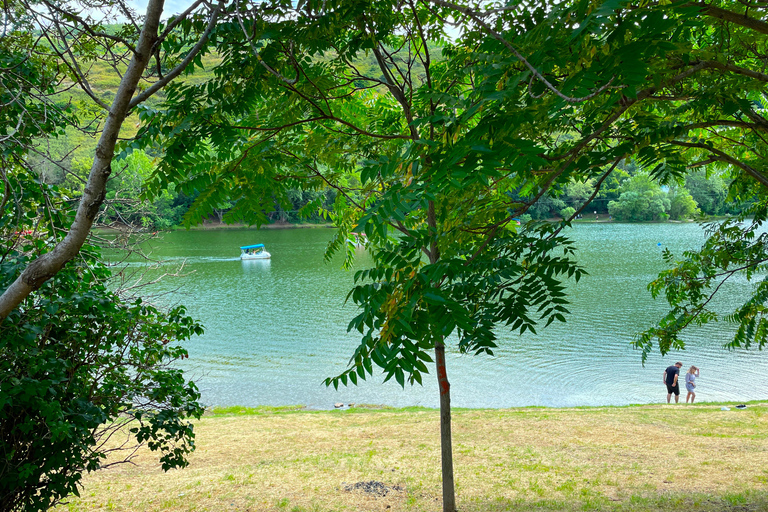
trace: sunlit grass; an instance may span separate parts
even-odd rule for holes
[[[746,410],[720,411],[721,404],[673,405],[565,409],[453,410],[454,458],[458,504],[461,512],[593,510],[626,511],[747,511],[768,510],[768,439],[768,406],[754,401]],[[196,424],[197,448],[187,469],[163,473],[149,453],[142,452],[136,460],[138,466],[121,466],[87,476],[83,494],[59,510],[184,511],[252,510],[321,512],[346,510],[439,511],[441,491],[440,468],[439,412],[431,409],[352,408],[347,410],[305,411],[301,406],[215,409]],[[393,490],[385,496],[344,489],[354,483],[376,481]]]

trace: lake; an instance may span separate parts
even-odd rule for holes
[[[205,334],[185,343],[191,358],[178,363],[199,386],[205,405],[302,405],[323,410],[336,403],[439,407],[435,372],[424,377],[424,385],[402,388],[393,381],[384,384],[380,373],[355,387],[326,388],[322,381],[343,371],[357,343],[356,333],[347,333],[345,328],[357,309],[344,301],[353,281],[353,272],[342,270],[340,259],[325,264],[322,253],[333,232],[329,228],[310,229],[235,229],[168,232],[146,245],[152,256],[163,262],[158,266],[140,262],[131,262],[131,271],[147,271],[146,279],[181,269],[182,277],[166,277],[150,287],[159,302],[185,304],[190,314],[205,325]],[[698,224],[642,224],[594,223],[577,225],[568,233],[576,241],[579,261],[591,274],[569,288],[572,302],[566,324],[555,323],[531,336],[500,330],[500,346],[493,356],[461,355],[454,345],[447,348],[447,365],[454,407],[585,406],[657,403],[667,399],[661,378],[665,368],[680,359],[685,373],[692,363],[701,368],[696,401],[756,400],[766,398],[768,362],[764,351],[727,351],[721,347],[729,338],[730,327],[721,322],[686,334],[687,350],[662,357],[654,353],[643,368],[639,352],[629,346],[634,334],[648,327],[664,313],[664,300],[654,301],[645,287],[664,267],[660,252],[664,246],[677,253],[697,247],[705,238]],[[718,301],[720,308],[733,304],[749,290],[743,278],[726,284]],[[239,246],[264,242],[273,259],[240,261]],[[355,268],[364,268],[372,262],[363,249],[359,249]]]

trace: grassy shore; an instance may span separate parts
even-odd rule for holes
[[[453,443],[458,506],[461,512],[606,510],[613,511],[768,511],[768,403],[753,402],[744,410],[721,411],[722,404],[660,405],[559,409],[455,410],[453,414]],[[187,469],[163,473],[152,455],[142,450],[132,465],[122,465],[88,475],[82,494],[57,510],[180,511],[441,511],[439,418],[437,410],[356,408],[333,411],[306,411],[289,408],[233,408],[214,411],[196,424],[197,448]]]

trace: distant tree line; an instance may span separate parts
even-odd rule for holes
[[[144,183],[154,170],[153,157],[143,150],[136,150],[121,159],[117,159],[113,167],[114,174],[107,186],[106,201],[107,205],[102,214],[101,223],[111,225],[123,225],[139,228],[158,230],[168,229],[183,224],[185,215],[199,195],[199,190],[188,194],[172,186],[157,196],[150,198],[146,197]],[[326,209],[331,208],[337,193],[331,189],[324,191],[304,190],[297,188],[291,190],[283,200],[275,199],[273,209],[265,213],[271,222],[293,223],[304,222],[323,222],[317,207],[308,211],[308,206],[318,204]],[[78,197],[81,193],[93,160],[73,158],[71,162],[71,171],[47,177],[47,181],[60,185],[72,192]],[[223,215],[234,205],[230,202],[222,202],[209,217],[211,221],[223,222]]]
[[[620,222],[640,222],[690,219],[700,215],[709,216],[738,215],[747,205],[729,201],[728,194],[729,183],[719,175],[708,175],[705,170],[693,171],[685,177],[685,183],[662,187],[646,172],[631,162],[618,169],[602,184],[599,191],[584,210],[590,214],[609,216]],[[107,206],[101,221],[107,224],[120,224],[156,230],[168,229],[183,224],[185,216],[199,195],[199,190],[186,193],[171,186],[156,197],[147,198],[143,186],[154,170],[153,157],[143,150],[136,150],[114,163],[115,173],[107,188]],[[304,190],[294,187],[281,200],[275,199],[272,210],[264,212],[269,221],[282,223],[323,222],[320,210],[331,210],[337,196],[333,188],[322,190]],[[584,181],[572,180],[559,191],[544,195],[522,216],[522,220],[542,220],[559,217],[568,218],[590,198],[595,187],[595,178]],[[71,164],[72,172],[60,175],[60,184],[73,191],[81,191],[92,162],[88,159],[74,159]],[[224,214],[234,206],[232,202],[225,202],[215,208],[209,220],[223,222]]]
[[[603,184],[599,191],[584,210],[587,214],[608,215],[617,221],[628,222],[679,220],[690,219],[700,215],[709,216],[738,215],[747,205],[728,200],[728,183],[719,175],[707,175],[704,170],[694,171],[687,175],[683,184],[661,186],[646,173],[631,163],[617,170]],[[568,218],[590,198],[595,187],[594,178],[583,181],[572,180],[556,195],[545,195],[530,208],[522,220],[534,219],[539,220],[557,217]]]

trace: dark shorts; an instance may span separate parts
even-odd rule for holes
[[[680,394],[679,383],[673,386],[669,384],[665,385],[667,386],[668,393],[670,394],[675,393],[673,394],[678,395]]]

